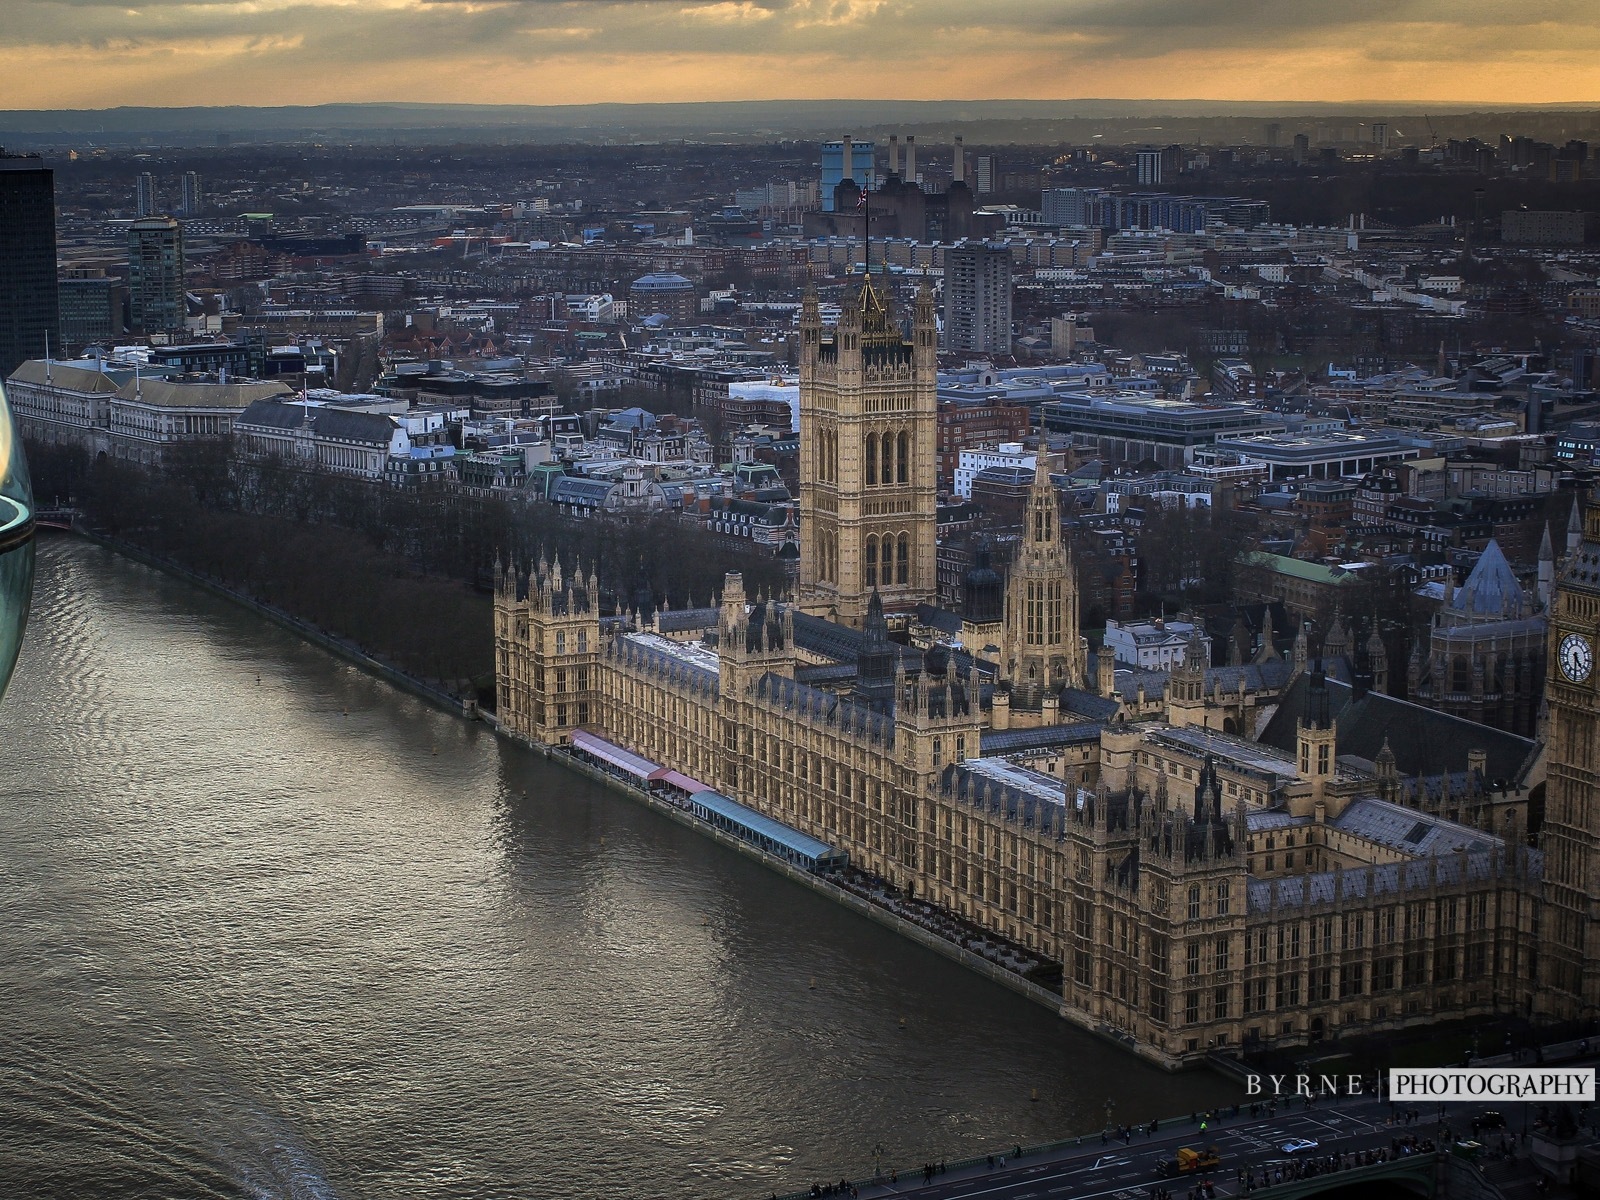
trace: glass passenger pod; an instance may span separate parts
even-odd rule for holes
[[[34,514],[29,476],[20,440],[13,424],[3,387],[0,383],[0,698],[4,695],[19,653],[31,598],[34,568]]]

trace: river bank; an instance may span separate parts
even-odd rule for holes
[[[886,898],[865,897],[823,877],[799,870],[778,858],[609,773],[504,728],[493,714],[480,711],[475,701],[466,701],[367,652],[363,648],[224,584],[119,539],[78,530],[86,538],[155,569],[162,570],[242,606],[375,675],[455,715],[486,724],[497,735],[591,779],[739,853],[934,952],[1014,992],[1066,1019],[1060,995],[897,913]],[[1076,1027],[1125,1053],[1147,1058],[1115,1031],[1074,1023]],[[1232,1063],[1213,1064],[1224,1076],[1233,1078]],[[1165,1066],[1152,1055],[1147,1060],[1154,1065]]]

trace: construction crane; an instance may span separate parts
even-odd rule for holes
[[[1430,148],[1437,148],[1438,143],[1438,139],[1431,122],[1431,117],[1424,113],[1424,117],[1430,136]]]

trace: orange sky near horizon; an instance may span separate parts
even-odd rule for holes
[[[1600,6],[1568,0],[1274,0],[990,0],[979,8],[961,0],[143,0],[5,0],[0,32],[0,109],[395,101],[535,104],[795,98],[1060,99],[1075,97],[1289,101],[1424,101],[1510,105],[1600,102]]]

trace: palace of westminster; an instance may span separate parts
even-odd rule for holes
[[[925,613],[935,594],[935,313],[927,287],[918,294],[907,327],[868,278],[830,330],[809,293],[801,312],[801,567],[793,601],[751,596],[731,574],[715,608],[602,617],[596,582],[546,562],[501,572],[495,603],[499,719],[506,731],[556,746],[580,728],[684,773],[793,828],[849,853],[851,865],[1062,966],[1061,1015],[1117,1037],[1148,1059],[1175,1068],[1221,1046],[1288,1045],[1490,1013],[1549,1022],[1592,1018],[1600,1007],[1600,673],[1593,669],[1600,618],[1600,507],[1588,510],[1553,581],[1545,707],[1532,740],[1389,696],[1382,648],[1330,633],[1314,654],[1303,632],[1287,655],[1266,638],[1252,660],[1214,667],[1196,644],[1159,695],[1127,694],[1108,652],[1092,656],[1080,632],[1073,564],[1043,452],[1028,502],[1021,548],[1002,585],[993,571],[971,575],[961,634],[920,649],[891,640],[885,614]]]

